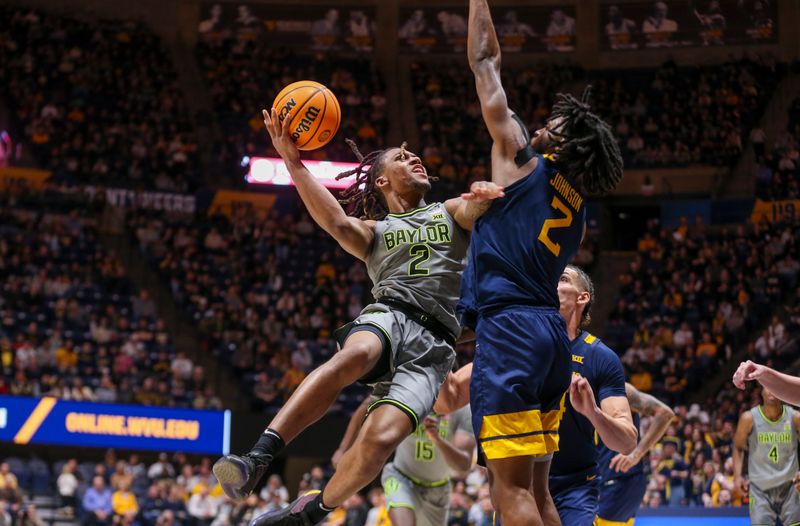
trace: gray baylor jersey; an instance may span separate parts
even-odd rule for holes
[[[451,470],[445,459],[429,438],[422,424],[420,424],[415,431],[400,443],[396,449],[395,457],[393,462],[396,468],[407,477],[420,481],[427,484],[439,482],[450,478]],[[472,430],[470,406],[468,405],[450,414],[439,417],[439,435],[452,444],[457,432],[461,431],[472,434]]]
[[[763,412],[761,405],[750,409],[754,425],[748,438],[748,471],[750,481],[763,490],[768,490],[782,485],[792,480],[798,469],[798,461],[797,457],[798,439],[793,423],[793,408],[784,405],[781,417],[776,421],[770,421]]]
[[[459,298],[461,274],[464,268],[469,239],[469,233],[460,227],[446,210],[443,203],[435,203],[401,214],[388,214],[386,218],[377,222],[374,242],[367,260],[368,273],[374,284],[372,294],[379,302],[381,297],[388,297],[408,303],[435,317],[444,324],[457,336],[461,330],[455,314],[455,307]]]

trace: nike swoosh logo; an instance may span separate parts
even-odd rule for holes
[[[597,475],[593,475],[591,476],[587,476],[586,479],[587,481],[591,481],[597,478]]]

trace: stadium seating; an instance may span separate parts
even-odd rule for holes
[[[656,70],[630,71],[607,71],[590,74],[589,79],[595,86],[596,108],[598,113],[609,120],[621,144],[627,166],[636,168],[682,166],[693,164],[730,166],[739,158],[750,129],[757,124],[771,95],[782,75],[782,68],[767,59],[745,57],[719,65],[688,67],[668,62]]]
[[[154,304],[145,291],[137,291],[127,278],[120,262],[99,245],[94,218],[82,217],[76,210],[67,215],[45,214],[40,211],[3,205],[0,215],[0,351],[3,355],[0,393],[33,396],[49,395],[67,399],[191,407],[201,404],[219,407],[220,401],[206,387],[202,368],[179,368],[175,364],[187,365],[185,356],[177,355]],[[135,384],[143,387],[134,391]]]
[[[364,153],[382,147],[388,127],[387,120],[388,107],[382,80],[370,60],[338,58],[334,61],[324,54],[299,54],[290,50],[273,48],[267,40],[241,41],[231,38],[218,41],[200,41],[196,51],[198,61],[205,75],[225,137],[225,144],[219,155],[228,169],[239,171],[243,157],[276,156],[264,127],[261,108],[268,109],[274,98],[287,84],[306,79],[313,79],[326,85],[336,94],[342,109],[342,122],[338,134],[325,149],[311,152],[309,158],[351,162],[356,159],[343,139],[352,138]]]
[[[131,22],[102,22],[81,20],[13,7],[0,7],[0,80],[0,87],[15,117],[15,138],[22,139],[41,167],[52,170],[58,180],[76,184],[98,184],[166,190],[187,190],[199,185],[195,140],[173,67],[158,39],[144,25]]]
[[[289,494],[280,477],[273,474],[263,489],[245,501],[238,503],[223,497],[221,490],[210,470],[212,460],[206,457],[190,463],[185,455],[177,454],[170,458],[162,454],[156,462],[146,466],[135,453],[126,460],[117,458],[114,450],[109,450],[102,462],[84,462],[79,464],[75,459],[66,459],[55,462],[52,466],[37,458],[25,459],[17,457],[0,458],[0,477],[4,478],[0,490],[0,520],[8,518],[4,524],[51,524],[65,526],[80,523],[93,523],[90,501],[83,498],[89,492],[105,495],[111,505],[113,495],[131,487],[138,510],[129,518],[141,526],[163,525],[170,516],[173,524],[198,525],[212,522],[203,512],[207,506],[214,511],[212,518],[219,524],[239,525],[266,511],[287,505]],[[125,524],[125,511],[114,507],[107,523]],[[26,513],[36,522],[16,522],[23,519]],[[102,482],[95,486],[98,477]]]
[[[788,123],[786,131],[774,140],[774,147],[767,153],[765,144],[761,142],[759,147],[755,145],[757,161],[759,164],[756,175],[758,197],[767,200],[794,200],[800,198],[800,98],[796,98],[789,108]]]
[[[283,215],[274,211],[265,217],[242,214],[230,220],[221,217],[189,224],[143,215],[135,220],[137,240],[159,268],[178,301],[187,309],[205,338],[209,350],[234,369],[254,397],[255,408],[275,411],[306,374],[334,352],[333,331],[357,315],[365,303],[370,287],[364,268],[343,252],[329,236],[311,222],[307,214]],[[364,390],[355,386],[344,392],[334,410],[349,414],[360,402]]]
[[[637,256],[627,272],[621,276],[618,296],[606,326],[605,341],[621,353],[635,384],[674,404],[685,403],[687,393],[696,390],[702,382],[736,351],[755,338],[758,330],[769,319],[774,307],[788,301],[797,282],[800,265],[796,258],[796,229],[790,224],[740,226],[713,231],[701,223],[690,225],[685,220],[675,229],[664,229],[654,219],[639,242]],[[768,346],[779,350],[789,339],[783,334]]]
[[[574,91],[587,84],[592,84],[592,103],[596,112],[609,122],[618,136],[627,168],[675,167],[697,164],[728,166],[737,160],[750,128],[757,123],[781,75],[782,69],[768,60],[741,58],[719,66],[681,67],[670,61],[657,70],[609,71],[587,72],[570,65],[543,64],[533,67],[503,67],[503,83],[510,105],[531,131],[541,128],[548,117],[557,91]],[[486,176],[491,140],[483,125],[471,71],[463,65],[432,62],[418,62],[412,65],[412,84],[415,100],[415,109],[424,159],[450,191]]]

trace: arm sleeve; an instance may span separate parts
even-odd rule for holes
[[[597,349],[602,352],[597,353],[597,359],[598,385],[597,390],[599,402],[607,398],[619,396],[626,397],[625,384],[625,373],[621,361],[614,352],[607,348]]]

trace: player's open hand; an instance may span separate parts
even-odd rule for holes
[[[425,430],[427,435],[431,441],[436,441],[440,438],[439,431],[439,426],[440,418],[429,415],[424,418],[423,422],[423,426]]]
[[[641,458],[635,452],[628,455],[618,454],[613,457],[610,463],[610,469],[611,469],[618,473],[627,473],[632,468],[640,462]]]
[[[737,369],[733,376],[733,382],[736,387],[744,390],[746,381],[758,381],[763,374],[766,368],[749,360],[741,363]]]
[[[585,377],[574,375],[569,390],[571,403],[574,409],[586,417],[591,419],[598,409],[591,386]]]
[[[504,197],[505,195],[503,187],[488,181],[477,181],[472,183],[469,192],[461,194],[461,199],[467,201],[484,202]]]
[[[264,123],[272,141],[274,147],[283,160],[287,163],[296,162],[300,160],[300,154],[292,138],[289,126],[292,119],[291,113],[287,114],[281,123],[276,109],[272,108],[270,113],[265,109],[261,111],[264,118]]]
[[[739,492],[741,496],[748,495],[749,487],[749,482],[743,477],[734,477],[734,490]]]

